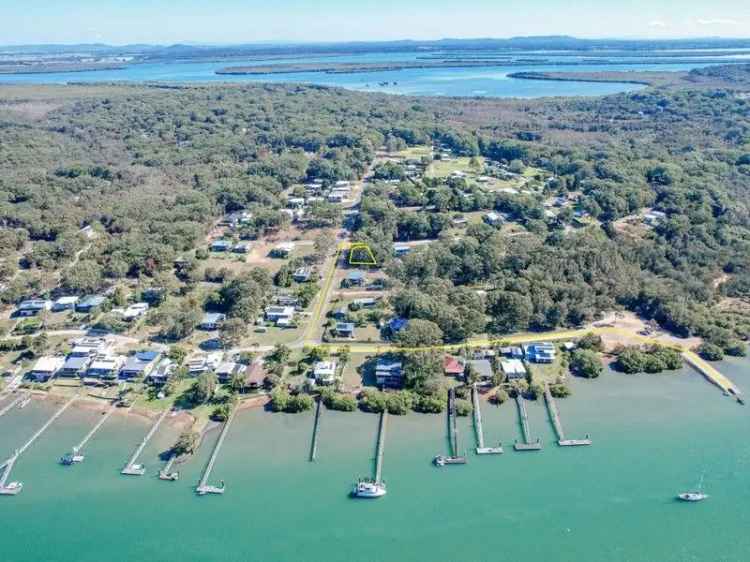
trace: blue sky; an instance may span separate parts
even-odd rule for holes
[[[139,42],[154,43],[194,42],[225,43],[264,41],[317,41],[425,39],[562,34],[586,37],[662,38],[719,36],[726,37],[750,37],[750,0],[531,0],[475,0],[464,2],[437,0],[138,0],[0,0],[0,44],[100,42],[119,44]]]

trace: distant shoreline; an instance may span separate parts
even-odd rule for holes
[[[89,65],[65,64],[59,65],[31,65],[25,66],[21,65],[5,66],[0,66],[0,75],[17,75],[40,74],[71,73],[95,71],[116,70],[125,70],[128,65],[114,64],[93,64]]]

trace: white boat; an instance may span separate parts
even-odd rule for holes
[[[69,466],[74,464],[84,462],[85,456],[81,454],[77,451],[74,451],[65,455],[60,459],[60,463],[64,465]]]
[[[697,502],[705,500],[709,497],[707,494],[700,492],[687,492],[678,494],[677,498],[682,501],[689,502]]]
[[[0,495],[16,495],[21,492],[23,488],[23,484],[20,482],[12,482],[4,487],[0,487]]]
[[[381,482],[375,482],[367,480],[360,480],[355,487],[353,491],[353,496],[359,498],[379,498],[387,494],[387,492],[385,484]]]

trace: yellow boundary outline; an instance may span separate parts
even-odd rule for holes
[[[364,243],[352,243],[348,249],[349,253],[349,258],[348,262],[350,265],[376,266],[377,262],[371,249],[368,244]],[[368,255],[370,259],[369,261],[363,260],[352,260],[352,254],[356,251],[364,251]]]

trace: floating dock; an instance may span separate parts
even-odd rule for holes
[[[551,420],[558,438],[558,446],[587,446],[593,443],[587,434],[586,439],[566,439],[559,413],[556,403],[549,388],[549,384],[545,382],[544,389],[544,395],[548,410],[549,416]]]
[[[65,465],[70,465],[82,462],[85,458],[82,452],[84,448],[97,432],[115,411],[117,408],[116,404],[112,404],[109,409],[102,416],[85,437],[77,445],[72,448],[71,452],[62,457],[61,463]]]
[[[497,447],[485,447],[481,415],[479,396],[476,383],[472,384],[473,414],[474,423],[477,440],[476,454],[503,454],[502,443]]]
[[[384,410],[380,416],[378,438],[376,447],[375,470],[375,475],[374,480],[377,484],[382,482],[382,470],[384,451],[387,414],[387,410]]]
[[[458,464],[466,464],[466,457],[458,454],[459,449],[455,402],[455,391],[452,387],[449,391],[448,402],[448,419],[450,447],[451,451],[449,456],[437,455],[433,461],[436,466],[442,466]]]
[[[145,467],[136,463],[142,452],[161,424],[171,410],[169,409],[165,409],[153,425],[125,466],[121,472],[122,475],[133,476],[141,476],[145,474]]]
[[[43,426],[20,448],[16,450],[13,456],[0,465],[0,470],[4,470],[0,479],[0,495],[15,495],[19,493],[23,486],[21,483],[15,482],[7,483],[14,465],[17,460],[68,408],[71,405],[77,400],[78,396],[72,396],[61,408],[57,410]]]
[[[210,458],[205,468],[201,479],[196,489],[197,495],[216,494],[223,494],[225,490],[225,486],[223,480],[220,487],[208,485],[208,481],[219,453],[227,434],[236,412],[236,408],[232,410],[223,427]]]
[[[532,442],[530,436],[530,432],[527,413],[524,399],[521,392],[516,392],[515,398],[519,414],[521,425],[523,440],[523,442],[516,441],[513,448],[517,451],[537,451],[542,449],[542,445],[539,438],[536,442]]]
[[[6,414],[15,407],[20,404],[30,399],[30,395],[26,394],[21,394],[0,410],[0,418]]]
[[[309,461],[314,462],[317,457],[318,442],[320,421],[321,410],[322,406],[321,407],[322,400],[318,397],[314,419],[314,423],[311,447]]]

